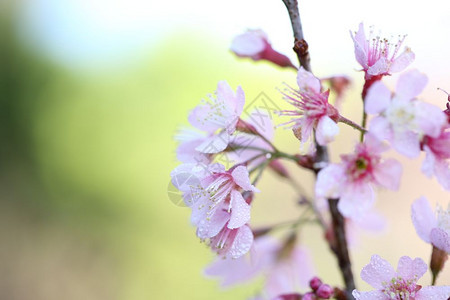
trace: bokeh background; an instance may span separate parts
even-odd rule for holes
[[[260,286],[259,282],[232,290],[222,290],[216,281],[203,278],[202,271],[214,256],[199,242],[189,222],[189,210],[172,204],[167,195],[171,170],[176,166],[174,134],[178,125],[187,124],[187,113],[207,94],[213,92],[218,81],[225,79],[234,87],[242,85],[249,101],[263,92],[282,107],[281,97],[276,90],[283,82],[295,84],[295,73],[260,63],[235,58],[228,50],[232,37],[248,28],[262,28],[267,32],[274,47],[294,59],[290,24],[282,2],[274,0],[221,1],[87,0],[1,0],[0,8],[0,299],[50,300],[57,299],[107,299],[116,300],[165,299],[243,299],[254,294]],[[361,114],[360,92],[362,76],[354,59],[349,29],[355,30],[361,20],[388,35],[407,34],[406,44],[416,53],[415,67],[428,74],[430,82],[422,97],[444,108],[447,96],[435,88],[450,89],[450,10],[446,1],[415,2],[411,1],[322,1],[302,0],[300,6],[306,37],[310,45],[313,70],[322,77],[338,74],[348,74],[354,81],[343,108],[343,114],[358,121]],[[450,198],[435,181],[424,178],[419,171],[421,160],[404,160],[405,170],[400,193],[380,191],[376,208],[387,218],[387,229],[379,234],[361,236],[352,253],[355,276],[375,252],[395,264],[400,256],[407,255],[429,261],[430,247],[416,236],[409,215],[411,201],[423,195],[446,206]],[[273,175],[265,174],[253,210],[253,224],[260,225],[296,217],[295,192]],[[311,248],[318,273],[331,284],[341,284],[334,259],[328,252],[318,228],[308,227],[302,230],[302,242]],[[332,158],[337,161],[339,151],[350,151],[358,136],[353,130],[342,127],[341,139],[332,146]],[[289,131],[278,129],[276,139],[281,148],[291,153],[298,151],[298,144]],[[313,183],[311,175],[289,166],[298,180],[311,192]],[[450,283],[450,266],[439,278],[439,284]],[[393,87],[397,75],[386,80]],[[428,284],[431,277],[427,274],[421,283]],[[357,278],[361,288],[369,288]]]

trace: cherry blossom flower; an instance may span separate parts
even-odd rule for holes
[[[429,177],[435,175],[438,181],[446,190],[450,191],[450,168],[449,164],[450,158],[450,125],[446,125],[441,128],[441,132],[437,137],[425,136],[422,141],[422,147],[426,154],[426,157],[423,163],[422,168],[422,172]]]
[[[245,97],[244,92],[240,86],[237,89],[235,94],[226,81],[221,81],[218,83],[215,97],[209,95],[209,101],[203,100],[201,104],[192,110],[188,118],[191,125],[198,129],[205,131],[209,135],[195,149],[200,152],[205,153],[217,153],[223,151],[228,145],[231,135],[234,133],[245,103]]]
[[[271,62],[279,66],[284,67],[291,67],[296,68],[292,63],[288,57],[274,50],[268,40],[266,33],[261,30],[248,30],[248,31],[235,37],[232,42],[230,50],[240,57],[249,57],[255,61],[262,60],[266,60]]]
[[[426,300],[447,300],[450,295],[450,286],[431,286],[423,287],[417,284],[418,279],[422,277],[427,272],[427,265],[422,259],[418,258],[412,259],[406,256],[401,257],[398,263],[396,272],[388,262],[377,255],[373,255],[369,264],[364,267],[361,272],[361,278],[375,289],[374,291],[362,292],[354,290],[352,295],[358,300],[389,300],[394,299],[401,300],[405,299]]]
[[[393,190],[397,190],[399,186],[402,170],[401,164],[397,161],[393,159],[382,160],[381,153],[387,150],[387,146],[370,134],[366,134],[365,142],[357,145],[354,154],[345,155],[341,155],[342,163],[338,164],[330,164],[319,172],[315,188],[316,198],[339,199],[338,208],[343,215],[349,218],[357,219],[372,206],[375,199],[373,186],[381,186]]]
[[[328,103],[329,90],[322,92],[321,81],[311,73],[300,67],[297,78],[299,90],[290,88],[287,92],[282,92],[286,101],[295,107],[295,110],[284,110],[279,113],[283,116],[292,116],[291,120],[282,125],[292,124],[291,128],[301,130],[300,139],[302,143],[307,141],[315,128],[317,142],[321,145],[325,145],[334,140],[334,138],[339,132],[339,128],[336,124],[339,118],[339,113],[332,105]]]
[[[260,134],[259,135],[243,132],[237,132],[231,141],[231,145],[237,148],[236,151],[233,151],[228,154],[230,159],[237,164],[248,163],[248,167],[257,166],[264,162],[268,157],[262,152],[265,151],[270,152],[274,150],[268,143],[267,141],[272,141],[274,137],[274,126],[272,121],[268,114],[256,110],[249,114],[250,118],[244,122]],[[265,141],[262,137],[266,139]]]
[[[175,136],[175,140],[179,141],[179,144],[176,150],[177,159],[183,163],[195,163],[199,162],[207,164],[211,162],[211,155],[200,152],[195,149],[202,144],[208,137],[207,133],[196,130],[193,128],[184,127],[179,130]]]
[[[209,266],[205,271],[206,275],[221,278],[222,282],[222,286],[228,286],[246,281],[251,280],[261,275],[265,276],[264,294],[269,300],[279,295],[291,293],[295,292],[299,287],[307,287],[309,279],[313,276],[314,271],[312,265],[311,258],[307,249],[298,245],[291,245],[287,248],[279,241],[269,237],[259,237],[255,242],[250,252],[250,257],[241,257],[237,260],[233,261],[228,259],[218,259]]]
[[[381,81],[375,82],[368,91],[365,101],[365,111],[369,114],[380,114],[370,122],[369,131],[375,135],[378,139],[387,139],[392,145],[395,150],[404,155],[411,158],[418,156],[420,152],[420,141],[423,135],[427,135],[433,137],[438,137],[441,132],[441,128],[446,122],[446,116],[439,108],[427,103],[419,101],[416,98],[426,86],[427,81],[427,77],[423,74],[416,70],[412,70],[401,75],[398,80],[396,88],[396,92],[393,97],[388,89]]]
[[[372,38],[372,31],[367,39],[366,37],[363,23],[360,23],[358,31],[353,35],[351,31],[350,33],[354,43],[355,55],[357,61],[362,66],[365,73],[365,79],[368,80],[375,76],[382,77],[380,76],[389,75],[394,72],[399,72],[405,69],[410,64],[411,64],[415,57],[414,53],[407,47],[399,56],[398,54],[405,37],[401,37],[394,45],[385,38],[381,39],[379,36]]]
[[[439,205],[434,213],[429,203],[425,197],[421,197],[412,204],[411,210],[412,220],[417,233],[422,240],[450,254],[450,202],[447,210],[442,209]]]

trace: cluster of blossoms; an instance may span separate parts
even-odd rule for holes
[[[279,125],[291,128],[301,145],[310,144],[307,153],[291,154],[280,151],[272,142],[275,127],[265,113],[265,122],[259,123],[252,118],[244,121],[245,94],[240,86],[235,91],[224,81],[219,82],[215,93],[192,110],[188,118],[191,128],[183,128],[176,137],[179,143],[176,156],[183,163],[171,172],[172,183],[182,194],[184,204],[191,208],[191,223],[197,228],[196,235],[219,256],[205,271],[206,276],[219,278],[225,287],[262,277],[265,286],[255,299],[350,299],[351,295],[357,299],[417,299],[450,300],[450,286],[438,286],[423,287],[416,282],[429,268],[421,258],[401,257],[396,271],[384,260],[375,254],[361,273],[361,278],[376,289],[369,292],[359,291],[348,285],[349,274],[343,271],[347,286],[345,291],[323,283],[315,274],[311,256],[305,246],[301,245],[298,233],[300,227],[308,223],[319,223],[332,252],[345,263],[347,244],[351,244],[353,228],[380,228],[380,218],[374,216],[373,208],[377,188],[399,190],[403,166],[397,160],[383,156],[391,147],[406,158],[417,158],[421,152],[426,152],[421,171],[428,177],[435,176],[444,189],[450,191],[450,113],[417,98],[427,85],[427,77],[416,70],[409,70],[399,76],[394,93],[382,81],[383,77],[405,70],[414,59],[414,53],[408,48],[399,54],[404,37],[394,44],[379,37],[367,38],[361,23],[358,31],[352,34],[356,59],[365,74],[362,96],[364,103],[364,117],[361,125],[341,116],[339,109],[345,90],[349,85],[349,77],[339,76],[320,79],[302,66],[298,68],[284,55],[273,49],[265,33],[259,30],[249,30],[233,40],[231,50],[238,56],[267,61],[279,66],[297,70],[297,88],[287,86],[279,92],[292,109],[277,111],[280,117],[291,117]],[[289,160],[317,175],[313,199],[309,199],[301,190],[299,206],[303,211],[298,220],[257,229],[250,226],[251,209],[257,184],[264,170],[269,168],[285,180],[295,184],[295,179],[282,163],[282,159]],[[412,221],[420,238],[434,246],[430,266],[433,275],[433,285],[450,252],[450,206],[446,210],[439,207],[434,214],[426,198],[421,197],[412,204]],[[331,163],[322,156],[325,148],[339,136],[339,122],[351,126],[360,133],[361,141],[355,145],[353,153],[342,154],[340,163]],[[271,236],[272,231],[288,229],[283,239],[276,239]],[[334,105],[328,100],[335,95]],[[323,87],[328,81],[330,89]],[[369,115],[370,123],[365,125]],[[221,163],[225,157],[227,164]]]

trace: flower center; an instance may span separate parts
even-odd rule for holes
[[[409,103],[402,103],[403,101],[394,101],[393,102],[386,112],[386,116],[390,123],[394,125],[395,130],[399,131],[403,131],[416,129],[415,121],[415,117],[416,113],[413,105]]]
[[[412,279],[408,280],[403,279],[403,278],[399,276],[394,278],[388,283],[384,284],[385,288],[383,291],[385,295],[389,297],[389,299],[402,300],[414,300],[417,292],[422,287],[415,284],[416,280]]]

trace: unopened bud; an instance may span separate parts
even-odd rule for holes
[[[316,295],[315,297],[314,293],[308,292],[310,293],[306,293],[302,298],[302,300],[316,300]]]
[[[295,156],[297,160],[298,161],[296,161],[299,166],[312,170],[314,170],[314,158],[310,155],[297,155],[299,154],[295,155]]]
[[[298,300],[303,299],[300,294],[294,293],[290,294],[286,294],[278,296],[272,300]]]
[[[319,298],[328,299],[333,295],[333,288],[327,284],[323,284],[322,283],[316,292],[316,294]]]
[[[289,176],[289,174],[286,168],[281,164],[279,160],[273,160],[269,163],[269,167],[274,171],[280,176],[286,178],[290,177]]]
[[[320,286],[322,285],[322,281],[316,276],[312,278],[309,283],[310,286],[313,291],[317,291]]]
[[[448,258],[448,254],[444,251],[434,246],[433,245],[432,255],[431,257],[430,268],[432,272],[434,280],[435,280],[437,276],[441,271],[443,268],[445,263]]]
[[[239,119],[236,125],[236,130],[242,132],[246,133],[253,134],[257,135],[258,133],[257,129],[252,125],[245,121],[241,119]]]
[[[279,66],[283,67],[287,67],[296,68],[292,63],[288,57],[274,50],[268,40],[267,36],[263,31],[259,30],[248,30],[248,31],[235,37],[232,42],[230,50],[240,57],[247,57],[252,59],[255,61],[262,60],[266,60],[271,62]]]

